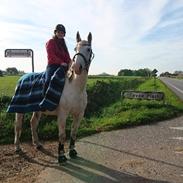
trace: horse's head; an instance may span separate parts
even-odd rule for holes
[[[94,57],[94,55],[92,51],[92,47],[91,45],[92,39],[92,35],[90,32],[88,35],[87,41],[85,40],[81,40],[81,38],[79,32],[77,32],[76,37],[77,44],[75,49],[76,53],[73,58],[74,65],[73,63],[73,68],[76,74],[80,75],[82,71],[86,70],[88,72],[91,61]]]

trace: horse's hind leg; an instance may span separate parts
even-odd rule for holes
[[[73,122],[71,128],[71,136],[69,148],[69,155],[71,158],[75,158],[77,155],[77,151],[75,149],[75,143],[77,135],[77,132],[80,125],[80,122],[82,118],[84,113],[81,114],[73,116]]]
[[[61,164],[66,162],[67,160],[66,156],[64,155],[65,151],[64,149],[64,145],[66,138],[65,127],[67,114],[66,113],[62,111],[62,113],[61,111],[57,119],[58,123],[59,135],[59,139],[58,154],[58,162]]]
[[[23,114],[21,113],[16,113],[15,116],[15,137],[14,141],[15,147],[15,151],[17,152],[21,151],[20,144],[20,139],[19,139],[21,135],[22,128]]]
[[[35,145],[38,149],[42,147],[42,146],[39,142],[37,131],[37,129],[41,115],[41,112],[34,112],[30,121],[32,134],[32,139],[33,145]]]

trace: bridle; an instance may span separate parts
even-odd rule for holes
[[[88,61],[85,56],[85,55],[79,52],[74,55],[72,60],[73,60],[74,63],[75,61],[76,56],[81,56],[84,61],[85,67],[84,65],[84,69],[83,67],[82,70],[86,70],[88,72],[90,64],[94,57],[94,52],[93,54],[92,48],[89,54],[90,54]],[[91,46],[91,44],[87,43],[89,44],[80,44],[83,46]],[[75,49],[76,51],[76,48]]]

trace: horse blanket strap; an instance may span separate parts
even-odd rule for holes
[[[34,73],[26,74],[20,78],[15,91],[15,95],[13,97],[9,106],[8,107],[7,112],[12,113],[23,113],[48,110],[50,111],[54,110],[58,106],[65,82],[65,72],[63,67],[59,67],[55,72],[51,79],[48,87],[44,96],[45,73],[46,72],[38,73]]]

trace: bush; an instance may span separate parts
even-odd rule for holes
[[[7,96],[0,96],[0,113],[2,109],[7,107],[11,100],[11,97]]]
[[[113,80],[105,81],[97,81],[96,84],[93,85],[93,87],[89,88],[87,92],[88,94],[88,102],[87,107],[85,112],[85,116],[88,117],[94,115],[100,115],[101,111],[104,107],[108,106],[117,101],[120,100],[121,95],[121,91],[124,90],[130,89],[134,89],[143,81],[138,79],[126,80],[122,79],[124,80],[120,80],[112,81]]]
[[[0,77],[4,76],[3,75],[3,73],[0,69]]]

